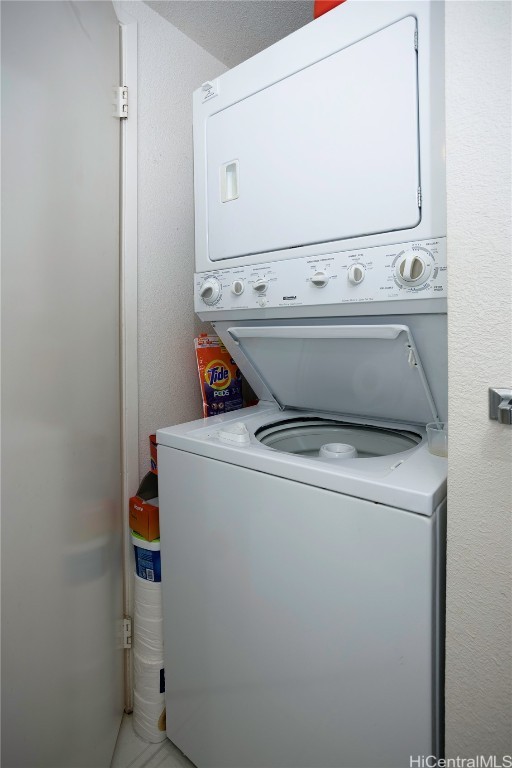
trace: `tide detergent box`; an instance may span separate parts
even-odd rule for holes
[[[241,372],[218,336],[202,334],[195,341],[196,357],[203,402],[203,413],[204,417],[220,414],[243,407],[242,382]]]

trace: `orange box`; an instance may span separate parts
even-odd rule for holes
[[[149,436],[150,448],[151,470],[156,474],[158,474],[157,459],[157,447],[156,434],[152,434]]]
[[[150,470],[143,479],[140,485],[136,496],[130,498],[129,503],[129,524],[131,529],[149,541],[152,541],[160,537],[159,523],[158,482],[158,476]]]

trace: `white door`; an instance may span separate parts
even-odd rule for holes
[[[416,20],[411,15],[209,117],[206,129],[209,257],[212,261],[416,227],[420,219],[417,196],[419,181],[417,58],[415,44]]]
[[[110,763],[123,709],[122,651],[117,646],[116,629],[122,610],[119,337],[119,121],[111,116],[112,88],[119,78],[119,27],[111,2],[3,2],[2,7],[2,259],[3,438],[2,453],[2,765],[6,768],[107,767]]]

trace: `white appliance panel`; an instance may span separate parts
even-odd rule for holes
[[[233,326],[226,330],[243,355],[265,384],[279,406],[304,410],[317,410],[369,418],[425,423],[439,419],[437,411],[412,334],[408,326],[400,324],[302,325],[286,325],[282,324],[255,327]],[[244,362],[242,370],[247,368]]]
[[[435,606],[437,557],[436,534],[439,511],[428,518],[160,446],[159,453],[164,611],[168,736],[200,768],[310,768],[407,767],[411,754],[437,754],[436,709],[439,669],[435,636],[438,618]]]
[[[209,258],[213,261],[416,227],[421,217],[418,203],[419,173],[417,60],[415,44],[416,20],[411,15],[278,82],[209,117],[206,134]]]
[[[227,317],[267,317],[288,315],[301,316],[328,314],[346,314],[351,311],[384,314],[383,301],[387,304],[387,311],[403,311],[404,302],[415,303],[418,311],[425,312],[427,300],[437,312],[446,312],[447,279],[446,238],[370,248],[366,249],[221,269],[213,269],[206,273],[197,273],[194,278],[194,295],[195,309],[202,319],[223,319]],[[418,269],[417,274],[407,274],[407,269],[412,262]],[[214,287],[205,293],[208,286]]]
[[[194,92],[194,145],[196,272],[281,261],[299,257],[316,257],[346,251],[442,237],[446,231],[444,109],[444,3],[410,0],[378,2],[356,0],[336,8]]]
[[[269,383],[280,374],[284,362],[292,364],[291,350],[283,341],[281,355],[276,358],[277,372],[273,363],[253,360],[235,340],[229,331],[236,326],[265,335],[266,329],[278,326],[284,330],[307,325],[311,334],[333,333],[329,329],[335,326],[346,327],[347,331],[363,324],[382,326],[392,324],[408,326],[423,371],[425,382],[435,406],[435,411],[444,422],[448,417],[447,388],[447,342],[446,313],[424,314],[364,315],[354,317],[322,318],[318,317],[304,318],[299,317],[282,320],[244,320],[216,322],[212,325],[260,400],[271,401],[275,399]],[[320,349],[311,349],[315,357],[318,386],[313,386],[315,375],[311,375],[312,386],[299,393],[299,378],[290,384],[295,388],[294,407],[305,407],[306,399],[312,409],[327,410],[324,395],[327,388],[334,387],[343,380],[351,386],[349,378],[355,376],[355,366],[358,359],[363,367],[373,366],[374,387],[386,386],[386,403],[371,403],[372,412],[376,418],[388,421],[391,417],[387,407],[393,408],[397,420],[426,424],[425,419],[434,420],[427,407],[427,400],[419,386],[421,382],[418,370],[407,367],[405,373],[409,385],[416,383],[419,387],[405,397],[402,385],[403,380],[394,369],[390,358],[379,352],[381,366],[373,365],[371,360],[365,361],[364,347],[369,341],[362,339],[351,348],[339,346],[335,355],[335,345],[324,347],[324,358],[320,354]],[[339,385],[339,396],[331,398],[330,404],[333,412],[343,415],[356,412],[354,405]],[[359,415],[363,416],[361,400],[366,394],[355,391]],[[304,395],[303,406],[297,398],[299,394]],[[399,354],[406,351],[404,347],[395,351]],[[296,360],[297,373],[300,361]],[[260,357],[260,349],[255,354]],[[405,365],[402,357],[400,365]],[[325,381],[328,376],[333,381]]]

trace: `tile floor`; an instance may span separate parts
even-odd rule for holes
[[[149,744],[138,737],[132,728],[132,715],[124,715],[110,768],[194,768],[193,764],[167,739],[157,744]]]

